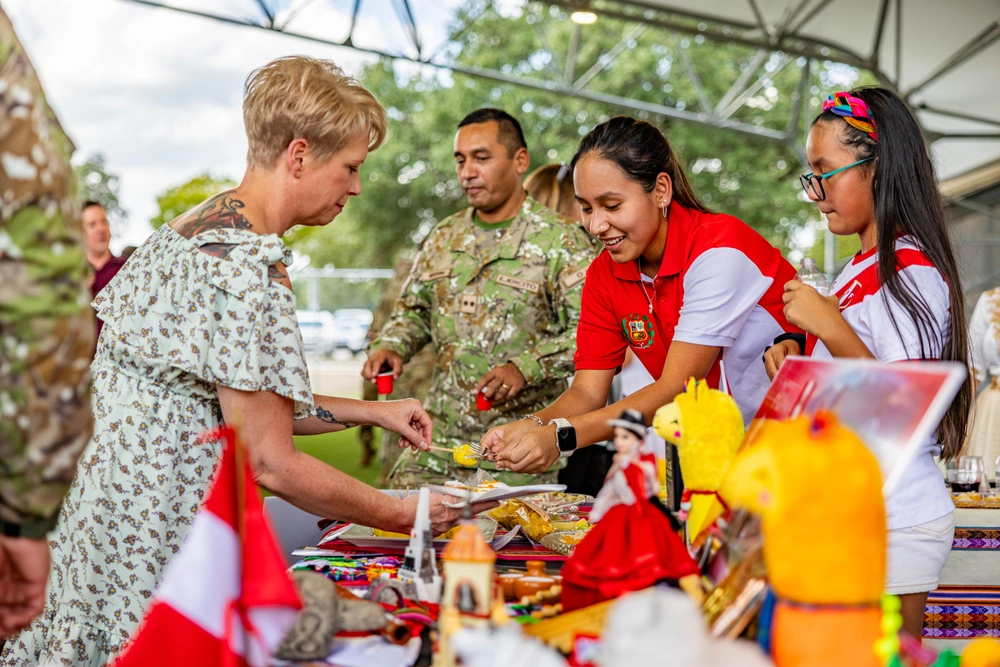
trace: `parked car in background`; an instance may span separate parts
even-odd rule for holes
[[[373,312],[367,309],[347,308],[335,310],[333,316],[336,322],[335,335],[336,347],[349,349],[352,354],[358,355],[367,348],[367,335],[373,320]]]
[[[304,348],[307,353],[319,354],[327,356],[332,356],[337,346],[337,323],[334,315],[326,311],[308,311],[300,310],[296,313],[303,340]]]

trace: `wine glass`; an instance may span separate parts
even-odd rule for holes
[[[977,489],[981,493],[989,493],[989,488],[985,466],[982,456],[960,456],[958,463],[958,470],[963,471],[967,471],[967,478],[970,482],[975,480]]]

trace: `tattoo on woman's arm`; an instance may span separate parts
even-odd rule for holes
[[[328,410],[321,406],[316,406],[315,414],[318,419],[326,423],[344,426],[346,428],[351,428],[356,426],[358,424],[347,422],[341,422]]]

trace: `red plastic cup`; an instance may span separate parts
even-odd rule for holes
[[[376,375],[377,391],[379,395],[387,395],[392,393],[393,389],[394,378],[392,372],[384,372]]]
[[[494,403],[488,398],[485,395],[481,390],[476,397],[476,406],[478,410],[482,411],[486,411],[491,409]]]

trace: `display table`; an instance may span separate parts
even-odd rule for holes
[[[957,653],[971,639],[983,636],[1000,637],[1000,509],[963,509],[955,510],[956,527],[953,548],[941,574],[939,589],[929,595],[925,617],[924,637],[926,642],[938,648],[950,648]]]

